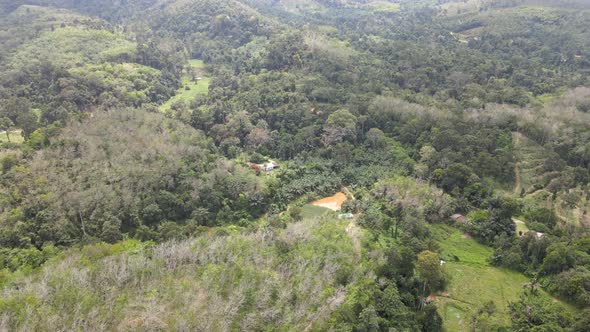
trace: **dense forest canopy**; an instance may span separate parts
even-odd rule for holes
[[[382,0],[0,0],[0,330],[170,330],[523,331],[587,331],[590,293],[590,2],[582,0]],[[324,202],[343,197],[334,213]]]

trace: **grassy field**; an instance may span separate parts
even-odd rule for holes
[[[441,249],[442,257],[446,261],[445,265],[451,277],[450,282],[445,292],[438,294],[435,301],[443,318],[446,331],[469,331],[471,319],[477,311],[487,303],[491,301],[495,304],[497,311],[491,318],[491,322],[498,326],[510,327],[510,318],[508,310],[508,302],[517,301],[523,289],[523,285],[530,281],[527,277],[520,273],[492,266],[487,262],[493,253],[492,249],[478,243],[473,239],[459,230],[445,225],[433,225],[431,230]],[[573,307],[558,300],[554,299],[568,310],[575,310]],[[550,296],[541,290],[541,295]]]
[[[525,223],[521,220],[513,219],[514,223],[515,221],[516,230],[516,234],[520,234],[521,231],[523,233],[521,234],[525,234],[530,231],[529,230],[529,229]]]
[[[503,326],[509,326],[510,320],[507,306],[510,301],[516,301],[522,289],[522,285],[528,281],[526,277],[518,273],[492,267],[481,266],[477,267],[455,262],[449,262],[446,267],[453,277],[448,288],[448,296],[439,296],[436,300],[447,331],[468,331],[470,327],[470,320],[477,310],[490,301],[494,302],[498,312],[493,316],[494,323]]]
[[[478,243],[458,230],[448,226],[436,225],[431,228],[442,250],[442,255],[446,262],[446,266],[451,276],[451,280],[446,292],[437,296],[436,300],[440,313],[444,320],[445,327],[449,331],[469,331],[469,323],[471,318],[479,308],[489,301],[493,301],[498,311],[494,318],[496,324],[508,326],[510,322],[507,306],[508,302],[517,300],[523,285],[529,280],[522,274],[490,266],[488,259],[492,254],[492,249]]]
[[[170,99],[165,103],[161,105],[160,110],[164,112],[170,110],[171,106],[180,101],[189,102],[199,95],[207,95],[210,79],[204,75],[204,66],[203,60],[193,59],[189,61],[189,65],[192,70],[196,70],[202,74],[201,79],[194,81],[191,76],[185,75],[182,79],[180,88],[176,91],[176,95]]]
[[[321,216],[329,212],[330,212],[330,210],[326,208],[312,205],[313,204],[307,204],[302,207],[302,215],[304,219],[312,218]]]
[[[204,64],[203,60],[197,59],[190,59],[189,62],[189,66],[192,68],[197,68],[201,69],[204,68],[205,64]]]
[[[11,133],[9,134],[11,143],[22,143],[24,142],[24,138],[22,135],[20,130],[14,130],[9,132]],[[8,138],[5,131],[0,131],[0,143],[4,143],[9,142]]]
[[[367,8],[368,6],[372,12],[377,13],[397,13],[401,10],[400,4],[396,3],[393,3],[385,1],[374,1],[376,2],[371,2],[367,4]]]

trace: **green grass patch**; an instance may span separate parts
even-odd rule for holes
[[[560,98],[563,98],[564,93],[566,92],[562,90],[558,90],[557,92],[548,93],[539,95],[535,97],[538,102],[542,105],[548,105],[556,101]]]
[[[396,13],[400,12],[401,8],[400,4],[396,3],[386,2],[388,1],[374,1],[376,2],[371,2],[366,5],[371,9],[372,13]]]
[[[210,80],[209,78],[204,78],[200,80],[196,81],[192,81],[191,79],[184,77],[181,82],[181,87],[177,90],[176,95],[167,101],[166,103],[162,104],[161,109],[163,111],[167,111],[171,109],[172,105],[178,102],[184,101],[185,102],[189,102],[195,98],[199,95],[206,95],[208,92],[208,88]]]
[[[192,59],[190,60],[189,61],[189,66],[192,68],[198,69],[202,69],[206,66],[205,65],[203,61],[204,60],[196,59]]]
[[[309,219],[321,216],[331,211],[329,209],[322,207],[315,206],[311,204],[307,204],[302,207],[302,217],[305,219]]]
[[[518,300],[523,284],[529,280],[522,274],[489,266],[474,266],[459,262],[449,262],[445,265],[452,277],[447,289],[448,297],[437,297],[440,313],[444,320],[444,324],[448,331],[466,331],[470,328],[469,324],[472,317],[480,307],[490,301],[494,302],[498,312],[491,317],[495,323],[504,326],[509,326],[510,318],[507,306],[509,302]]]
[[[481,307],[488,302],[493,301],[498,311],[491,319],[496,323],[503,326],[509,326],[510,322],[507,305],[509,301],[516,301],[522,289],[522,285],[528,281],[526,277],[519,273],[491,266],[488,261],[493,252],[491,248],[480,244],[457,229],[444,225],[435,225],[430,229],[441,248],[441,254],[446,261],[445,265],[451,277],[449,284],[445,293],[437,298],[436,302],[439,307],[439,311],[444,320],[444,325],[448,331],[468,331],[471,318],[477,311]]]
[[[523,235],[529,232],[529,229],[523,221],[523,223],[515,222],[516,230],[516,234],[520,234],[521,231]],[[523,219],[518,219],[521,220]]]
[[[205,75],[204,69],[205,65],[203,61],[198,59],[189,59],[189,65],[192,70],[200,70],[200,79],[194,81],[192,75],[186,75],[182,77],[180,87],[176,92],[176,94],[166,102],[160,106],[160,110],[164,112],[169,111],[175,103],[182,102],[189,103],[200,95],[207,95],[210,81],[210,78]]]
[[[458,258],[458,262],[464,265],[481,266],[489,266],[488,259],[494,251],[492,249],[479,243],[457,229],[444,225],[434,225],[431,229],[436,240],[437,239],[441,248],[441,253],[444,259],[448,262],[454,261]]]
[[[7,142],[20,144],[24,142],[24,138],[22,135],[20,130],[13,130],[9,132],[10,142],[7,136],[5,131],[1,131],[0,134],[0,143],[9,143]]]
[[[493,253],[492,249],[477,242],[458,229],[445,225],[438,224],[430,227],[433,236],[440,246],[442,256],[446,261],[445,265],[450,277],[450,281],[445,292],[438,295],[435,301],[444,322],[444,326],[447,331],[471,331],[470,323],[471,319],[482,306],[491,301],[496,305],[496,312],[490,319],[490,323],[508,328],[510,324],[510,318],[508,308],[509,302],[517,301],[523,289],[523,285],[530,281],[527,277],[520,273],[490,265],[488,260]],[[558,300],[553,299],[571,312],[572,307]],[[541,290],[540,290],[542,296],[550,296]]]

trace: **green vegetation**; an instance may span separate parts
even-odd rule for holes
[[[0,143],[12,143],[19,144],[24,142],[24,137],[22,136],[22,132],[19,130],[10,130],[6,131],[0,132]]]
[[[490,323],[495,326],[509,326],[510,320],[507,304],[518,299],[523,285],[527,282],[527,278],[518,273],[491,267],[481,267],[477,268],[469,265],[449,262],[447,266],[451,279],[445,295],[437,297],[437,304],[448,331],[462,331],[469,330],[472,323],[471,321],[479,309],[492,302],[497,310],[491,318]],[[449,294],[447,299],[446,294]]]
[[[449,285],[443,294],[436,297],[436,301],[448,331],[461,331],[470,330],[473,326],[472,320],[476,315],[478,310],[491,302],[496,309],[490,320],[491,324],[497,326],[508,326],[510,322],[507,304],[518,299],[524,284],[529,280],[522,274],[491,266],[489,262],[493,250],[478,243],[473,239],[457,230],[446,226],[438,225],[433,228],[434,236],[441,245],[441,255],[445,261],[445,265],[450,275]]]
[[[459,1],[267,0],[20,0],[0,2],[0,287],[0,330],[180,330],[435,331],[448,330],[580,331],[587,329],[590,289],[590,6],[582,1],[476,0]],[[336,213],[308,203],[341,191],[347,195],[341,211],[354,217],[339,220]]]
[[[493,266],[489,263],[494,250],[478,243],[468,235],[452,227],[441,225],[432,226],[433,236],[439,243],[441,248],[441,256],[445,261],[445,265],[450,275],[450,282],[444,293],[437,295],[435,301],[439,306],[439,310],[444,320],[446,329],[450,331],[461,331],[494,327],[509,326],[511,319],[508,304],[517,301],[528,285],[530,287],[529,279],[520,273]],[[571,306],[559,302],[560,306],[573,313],[576,309]],[[551,299],[546,293],[539,290],[538,296]]]
[[[309,218],[318,217],[330,212],[330,210],[326,208],[315,206],[311,204],[307,204],[302,207],[302,214],[303,218]]]
[[[25,64],[36,63],[47,61],[58,67],[79,66],[83,64],[94,64],[115,59],[132,58],[135,51],[135,45],[121,37],[107,31],[101,30],[95,30],[84,28],[64,27],[45,32],[40,36],[32,41],[19,46],[14,54],[10,57],[8,65],[11,69],[18,70],[22,70]],[[84,44],[84,48],[79,46]]]
[[[524,221],[520,220],[519,220],[520,222],[515,221],[516,229],[516,234],[525,234],[530,231],[529,230],[529,229]]]
[[[183,78],[180,83],[181,86],[174,97],[170,99],[160,107],[165,111],[168,110],[178,102],[185,102],[193,100],[200,95],[205,95],[208,93],[208,89],[210,78],[203,78],[196,81],[192,81],[187,78]]]
[[[545,170],[544,165],[546,160],[550,157],[549,152],[543,149],[544,148],[534,141],[519,133],[514,133],[513,136],[514,146],[514,150],[516,161],[516,172],[519,177],[515,189],[515,193],[528,193],[533,192],[539,188],[535,186],[542,182],[542,180]]]
[[[366,6],[370,8],[375,13],[396,13],[400,12],[401,8],[400,4],[398,3],[393,3],[385,1],[376,1],[372,2],[369,2]]]
[[[316,312],[329,314],[335,302],[341,301],[347,291],[347,284],[362,275],[362,270],[353,268],[355,264],[352,242],[345,232],[345,223],[328,218],[308,220],[293,224],[270,237],[263,230],[246,235],[215,236],[201,235],[190,240],[159,245],[129,240],[112,245],[101,243],[70,250],[58,259],[53,259],[24,283],[8,283],[2,291],[0,310],[5,328],[45,331],[65,329],[84,329],[91,326],[102,326],[108,329],[204,329],[208,330],[247,329],[265,330],[271,328],[302,330],[317,318]]]
[[[185,71],[189,72],[183,76],[180,82],[180,86],[175,95],[159,107],[164,113],[172,108],[183,107],[179,104],[186,104],[194,101],[197,96],[207,96],[210,80],[205,70],[205,66],[202,60],[192,59],[189,62],[189,68]]]
[[[431,228],[434,238],[440,243],[441,255],[446,262],[470,266],[474,268],[482,268],[489,267],[489,260],[494,250],[485,246],[472,239],[468,233],[464,233],[457,229],[444,225],[436,225]]]

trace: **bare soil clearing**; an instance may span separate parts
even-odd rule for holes
[[[347,200],[347,196],[343,193],[339,192],[335,194],[335,195],[318,200],[315,201],[311,203],[312,205],[327,208],[334,211],[340,211],[343,203]]]

